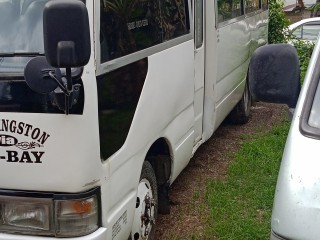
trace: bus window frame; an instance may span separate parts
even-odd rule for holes
[[[194,27],[191,5],[191,0],[187,0],[188,6],[188,13],[189,13],[187,21],[189,21],[189,32],[183,35],[158,44],[141,50],[124,56],[101,63],[101,55],[100,32],[100,0],[95,1],[94,12],[94,48],[95,56],[96,72],[96,76],[99,76],[111,71],[115,70],[119,68],[147,57],[175,46],[194,39]]]

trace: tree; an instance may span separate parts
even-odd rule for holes
[[[287,40],[288,29],[287,28],[290,22],[289,21],[285,16],[283,9],[284,4],[283,0],[270,0],[269,7],[269,28],[268,41],[270,44],[275,43],[285,43]]]

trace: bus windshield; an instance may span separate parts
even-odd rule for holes
[[[48,0],[0,0],[0,74],[7,73],[22,73],[26,64],[30,59],[31,55],[43,54],[44,50],[43,41],[43,22],[42,18],[44,6]]]

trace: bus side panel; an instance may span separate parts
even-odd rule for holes
[[[207,29],[207,37],[211,39],[207,41],[206,76],[205,116],[204,127],[204,139],[208,139],[221,123],[241,98],[243,94],[248,67],[251,55],[256,48],[267,43],[267,22],[268,12],[265,11],[236,22],[220,27],[216,31],[213,27]],[[211,63],[217,62],[216,73],[211,67]]]
[[[190,159],[194,137],[193,134],[194,116],[194,109],[193,105],[194,97],[194,73],[193,40],[189,41],[156,54],[149,57],[149,68],[147,77],[130,131],[127,140],[132,151],[143,148],[146,149],[147,145],[142,143],[151,144],[160,137],[165,137],[171,145],[173,162],[173,175],[177,175],[186,166]],[[136,140],[139,135],[139,141]]]
[[[263,12],[251,16],[241,21],[219,28],[219,40],[217,52],[218,56],[225,56],[218,61],[216,106],[217,114],[216,112],[217,119],[215,123],[215,129],[216,129],[242,97],[245,85],[250,59],[255,49],[267,43],[267,12]]]
[[[101,187],[102,193],[103,224],[108,230],[108,236],[112,237],[112,229],[119,224],[119,220],[126,216],[126,222],[121,225],[121,232],[113,239],[125,239],[131,230],[136,201],[135,197],[143,162],[150,147],[156,140],[163,137],[167,140],[170,146],[173,161],[172,168],[172,180],[177,176],[188,163],[190,159],[193,145],[194,137],[193,125],[194,121],[194,110],[193,106],[194,90],[193,53],[193,41],[188,41],[155,54],[148,57],[148,72],[128,135],[124,145],[104,163],[105,170],[109,172],[110,179],[106,179]]]
[[[214,124],[214,129],[216,129],[241,98],[243,93],[245,80],[250,56],[250,50],[252,43],[256,41],[253,37],[250,31],[250,27],[246,20],[244,20],[218,28],[219,38],[218,36],[217,53],[218,61],[216,91],[216,120]]]

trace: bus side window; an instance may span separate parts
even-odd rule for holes
[[[188,15],[188,7],[187,0],[180,1],[174,0],[159,1],[157,0],[139,0],[133,1],[129,4],[114,4],[116,0],[100,0],[100,34],[101,56],[101,63],[105,62],[148,48],[161,43],[186,34],[190,31]]]
[[[245,8],[245,12],[246,14],[252,12],[259,10],[260,6],[259,5],[259,0],[244,0]]]
[[[269,6],[269,1],[267,0],[262,0],[262,8],[263,10],[267,10]]]
[[[188,33],[189,32],[189,28],[187,20],[187,14],[185,1],[168,0],[166,1],[161,1],[161,14],[163,33],[163,41],[166,41],[183,35]]]
[[[160,43],[161,41],[161,32],[160,11],[156,0],[142,0],[132,1],[129,5],[114,4],[114,1],[108,1],[100,0],[100,33],[101,55],[101,63],[133,53]]]
[[[218,0],[218,22],[220,23],[234,18],[238,17],[242,15],[241,2],[240,0]]]
[[[196,48],[200,48],[202,46],[203,40],[203,0],[195,0],[195,4],[194,8],[195,14],[194,19],[195,17],[195,42]]]

